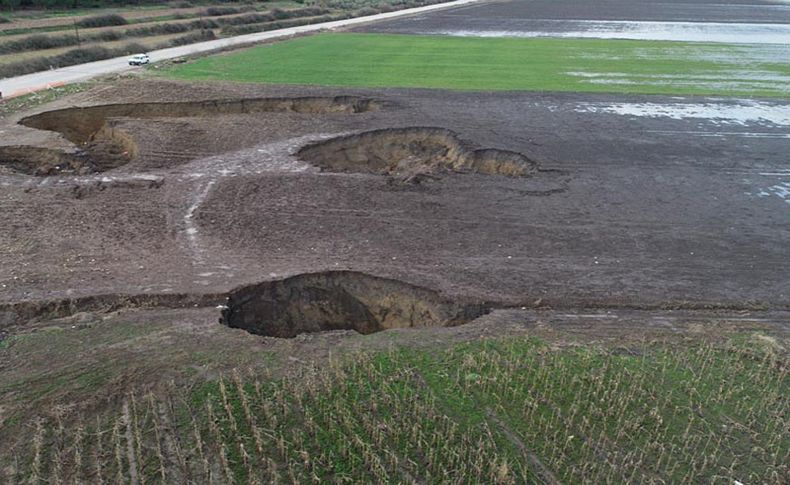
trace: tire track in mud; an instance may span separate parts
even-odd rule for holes
[[[218,179],[214,179],[203,183],[197,183],[198,187],[194,192],[196,196],[184,215],[183,220],[184,229],[183,233],[186,238],[186,245],[190,250],[193,259],[196,264],[202,266],[204,263],[203,251],[199,240],[198,228],[194,221],[194,216],[195,212],[205,200],[209,193],[216,183]]]
[[[196,220],[199,216],[200,209],[211,193],[223,179],[242,176],[259,175],[265,173],[298,173],[319,170],[300,160],[295,155],[296,150],[306,144],[325,140],[342,134],[334,134],[316,134],[292,138],[220,155],[202,158],[180,167],[173,177],[180,182],[193,183],[189,200],[191,204],[171,219],[176,226],[176,238],[189,254],[193,264],[202,271],[198,276],[210,276],[216,273],[232,273],[233,263],[221,260],[221,251],[211,247],[211,262],[207,261],[206,255],[210,250],[201,239],[199,224]]]

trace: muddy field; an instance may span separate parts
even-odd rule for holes
[[[0,278],[4,325],[16,323],[42,308],[55,308],[53,315],[113,305],[113,295],[135,296],[134,302],[175,306],[220,300],[232,288],[305,273],[351,270],[417,285],[451,299],[484,303],[493,307],[542,305],[647,308],[676,306],[782,310],[790,307],[790,263],[786,152],[789,125],[780,118],[787,105],[767,100],[751,107],[761,113],[744,120],[742,101],[649,98],[614,101],[607,96],[454,93],[433,91],[347,90],[180,84],[160,81],[131,81],[77,95],[3,121],[0,154],[2,192]],[[635,112],[659,101],[676,108],[674,116]],[[720,114],[713,118],[688,110],[696,105]]]
[[[557,348],[593,344],[625,352],[654,341],[685,342],[769,334],[785,342],[790,334],[790,235],[788,169],[785,155],[790,129],[787,102],[529,93],[457,93],[432,90],[362,90],[185,83],[129,79],[107,84],[4,119],[0,125],[0,369],[0,443],[0,476],[13,476],[18,452],[23,458],[36,417],[68,410],[67,421],[113,411],[128,392],[162,392],[174,386],[186,391],[238,369],[277,377],[354,353],[403,347],[436,350],[448,345],[488,338],[539,337]]]
[[[634,25],[642,24],[647,30],[660,31],[688,22],[693,23],[688,28],[700,33],[712,29],[717,32],[729,33],[734,38],[733,42],[752,42],[754,35],[763,32],[782,33],[786,39],[787,31],[782,24],[790,24],[790,4],[781,1],[759,0],[726,1],[678,0],[660,2],[624,0],[597,0],[578,3],[547,0],[529,1],[505,0],[497,2],[486,2],[412,17],[381,22],[355,29],[359,31],[391,33],[430,34],[448,31],[481,32],[489,31],[526,32],[532,31],[561,32],[571,30],[585,30],[603,24],[612,28],[613,24],[608,22],[621,22]],[[737,30],[749,24],[758,29],[745,36]]]

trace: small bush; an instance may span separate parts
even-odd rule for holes
[[[0,54],[6,54],[37,50],[71,46],[77,44],[77,38],[73,35],[50,36],[37,34],[17,40],[0,44]]]
[[[263,14],[259,13],[254,13],[236,17],[221,19],[216,19],[224,25],[239,25],[257,23],[265,22],[270,21],[276,19],[273,15],[266,13]]]
[[[117,41],[122,39],[126,37],[125,33],[116,31],[103,31],[90,36],[85,40],[92,41],[97,41],[108,42]]]
[[[201,28],[202,29],[208,29],[219,28],[220,24],[217,20],[211,19],[201,19],[189,23],[188,25],[193,29]]]
[[[312,18],[308,20],[302,19],[291,19],[274,21],[258,24],[250,24],[235,26],[230,26],[223,28],[222,33],[225,36],[233,36],[280,29],[309,24],[325,22],[349,18],[350,15],[342,14],[336,15],[324,15]]]
[[[378,5],[377,9],[382,13],[391,12],[396,10],[396,8],[391,5],[383,3]]]
[[[211,7],[205,9],[202,13],[202,15],[211,16],[221,16],[237,14],[242,12],[242,10],[238,8],[233,7],[219,6]]]
[[[367,16],[374,15],[379,13],[381,12],[377,9],[372,7],[365,7],[356,11],[356,16]]]
[[[178,46],[191,44],[199,42],[207,41],[216,39],[216,36],[212,30],[201,30],[173,39],[164,45],[157,46],[158,48],[162,48]]]
[[[293,18],[313,16],[326,14],[330,12],[329,9],[318,7],[306,7],[301,9],[286,10],[274,8],[270,13],[278,20]]]
[[[188,24],[160,23],[127,30],[123,33],[129,37],[143,37],[156,35],[173,34],[185,32],[191,29]]]
[[[0,23],[9,23],[12,21],[8,18],[3,16],[0,16]]]
[[[123,17],[117,14],[109,14],[105,15],[89,17],[81,20],[76,24],[80,27],[87,28],[94,28],[112,26],[127,25],[128,21]]]

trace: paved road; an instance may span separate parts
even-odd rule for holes
[[[458,0],[450,2],[355,18],[244,35],[154,51],[149,53],[153,62],[165,60],[193,54],[217,50],[233,46],[286,37],[302,33],[331,29],[399,17],[474,3],[481,0]],[[6,98],[13,97],[48,88],[81,81],[104,74],[120,72],[133,69],[127,64],[127,56],[56,69],[12,78],[0,79],[0,90]]]

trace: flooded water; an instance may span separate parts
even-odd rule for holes
[[[434,33],[441,35],[480,37],[513,37],[524,38],[545,37],[619,39],[675,41],[729,43],[734,44],[777,44],[790,45],[790,24],[748,23],[681,22],[632,21],[564,20],[531,20],[520,22],[518,30],[488,29],[473,30],[463,29],[449,29],[439,30]]]
[[[686,102],[668,103],[653,103],[649,102],[637,103],[624,102],[620,103],[580,103],[575,108],[576,112],[599,113],[605,113],[644,117],[660,117],[678,120],[691,119],[705,120],[720,125],[737,125],[744,126],[753,125],[772,126],[777,127],[790,126],[790,104],[774,103],[749,100],[735,100],[724,102],[690,103]]]

